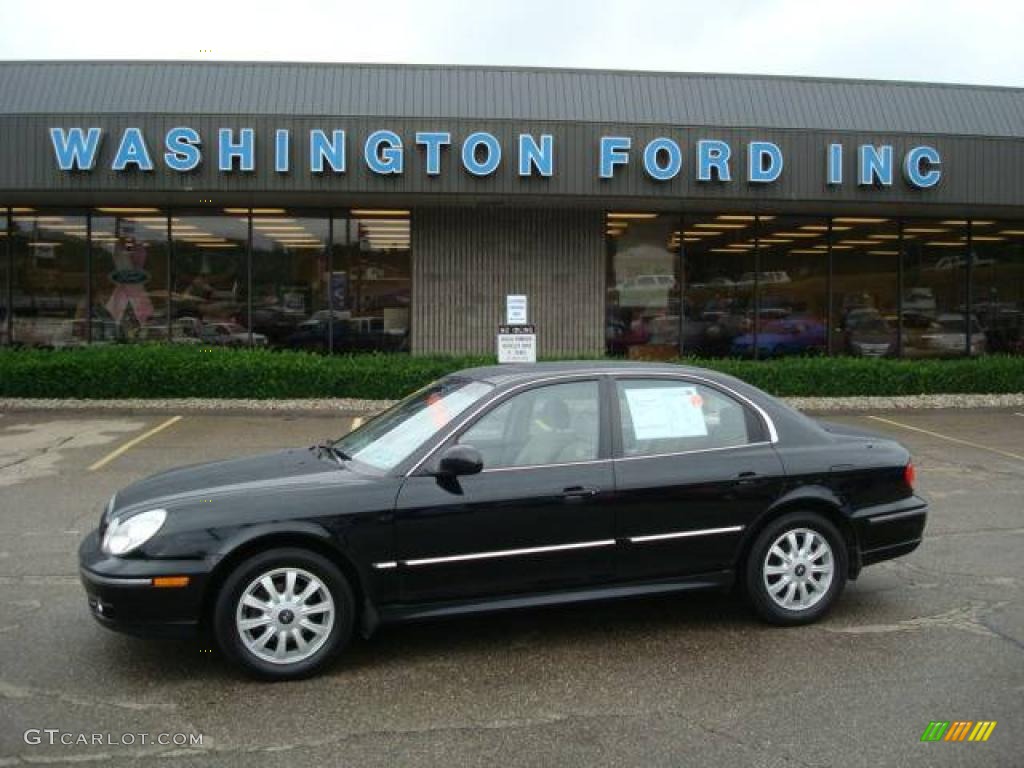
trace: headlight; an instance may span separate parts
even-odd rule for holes
[[[140,546],[156,534],[166,520],[166,510],[156,509],[144,512],[125,519],[112,519],[105,532],[101,546],[104,552],[111,555],[122,555]]]

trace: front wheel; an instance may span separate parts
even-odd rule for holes
[[[830,610],[845,587],[848,567],[848,555],[843,537],[833,524],[821,515],[810,512],[793,512],[769,523],[758,535],[747,557],[745,575],[747,595],[759,616],[767,622],[780,625],[797,625],[813,622]]]
[[[298,548],[280,548],[259,553],[241,563],[224,582],[215,604],[214,626],[218,644],[226,656],[250,674],[269,680],[297,679],[315,673],[347,644],[352,634],[355,604],[348,581],[334,563],[317,553]]]

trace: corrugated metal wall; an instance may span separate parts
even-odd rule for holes
[[[538,327],[538,355],[600,354],[604,348],[605,262],[602,213],[593,210],[481,208],[426,208],[413,211],[413,287],[412,346],[414,353],[493,353],[498,325],[505,321],[505,295],[527,294],[529,302],[529,321]]]
[[[305,116],[326,115],[494,120],[540,120],[710,126],[852,130],[1024,137],[1024,93],[1021,89],[937,84],[761,76],[522,68],[331,64],[190,62],[0,62],[0,114],[78,113],[228,114]]]

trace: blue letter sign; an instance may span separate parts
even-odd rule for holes
[[[189,127],[174,127],[168,131],[165,137],[165,146],[167,150],[164,155],[164,161],[168,168],[177,172],[187,172],[195,169],[201,161],[200,142],[200,137],[197,131]]]
[[[518,173],[520,177],[530,177],[534,168],[543,177],[551,177],[553,173],[553,136],[549,134],[541,134],[539,146],[536,140],[531,134],[519,134],[519,164]]]
[[[111,167],[115,171],[124,171],[129,164],[134,164],[139,171],[153,171],[153,164],[140,129],[133,127],[126,128]]]
[[[468,136],[465,140],[462,147],[462,162],[467,171],[476,176],[486,176],[492,174],[497,168],[501,159],[501,147],[496,137],[486,132],[476,132]],[[482,161],[477,159],[477,147],[482,147],[486,150],[485,157]]]
[[[911,149],[907,154],[904,161],[904,175],[908,182],[917,188],[929,188],[935,186],[941,178],[941,171],[938,166],[942,163],[939,153],[935,148],[928,146],[918,146]]]
[[[82,170],[92,170],[95,165],[101,134],[101,129],[97,127],[90,127],[85,135],[81,127],[70,128],[66,134],[63,128],[50,128],[50,135],[59,169],[63,171]]]
[[[254,154],[254,130],[250,128],[244,128],[239,131],[240,137],[238,142],[233,141],[233,131],[229,128],[221,128],[218,132],[218,167],[221,172],[232,172],[234,168],[234,161],[236,157],[239,161],[239,170],[246,172],[251,172],[255,169]]]
[[[783,169],[783,158],[781,150],[777,145],[771,142],[759,141],[754,141],[749,143],[748,152],[748,182],[753,183],[768,183],[776,181],[779,177]]]
[[[631,139],[627,137],[600,137],[600,179],[613,179],[615,166],[628,164],[628,151],[631,147]]]

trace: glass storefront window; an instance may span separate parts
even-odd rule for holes
[[[679,265],[681,242],[681,217],[675,214],[633,213],[607,213],[606,222],[607,265],[606,290],[606,352],[611,355],[632,358],[670,358],[678,355],[681,310]]]
[[[352,209],[349,218],[336,218],[334,224],[334,242],[332,246],[332,273],[328,276],[333,305],[331,333],[334,353],[374,351],[409,351],[411,303],[411,222],[408,210]]]
[[[711,214],[704,216],[686,216],[682,236],[685,265],[685,286],[683,338],[683,353],[707,357],[719,357],[734,354],[735,348],[751,341],[754,328],[754,291],[757,263],[755,244],[756,216],[744,214]]]
[[[92,213],[92,343],[161,341],[167,339],[167,277],[168,267],[167,216],[156,209],[127,209],[101,208]]]
[[[308,212],[285,211],[270,213],[255,209],[252,220],[253,233],[252,256],[253,276],[252,319],[254,332],[266,338],[269,346],[325,352],[328,338],[325,327],[329,317],[327,245],[329,237],[330,220],[326,214],[318,216]]]
[[[756,276],[760,293],[758,303],[758,322],[755,339],[751,335],[734,339],[732,351],[736,355],[753,356],[756,342],[758,358],[824,354],[828,346],[827,315],[828,248],[827,238],[828,222],[822,218],[783,216],[776,217],[762,216],[759,220],[759,270]]]
[[[983,337],[983,345],[978,352],[1024,355],[1024,221],[973,220],[971,226],[972,310]],[[977,340],[972,333],[972,344],[977,345]]]
[[[9,298],[9,274],[10,267],[8,243],[8,216],[7,209],[3,207],[0,211],[0,346],[8,345],[9,341],[9,314],[8,310]]]
[[[246,216],[197,215],[175,215],[172,219],[173,257],[172,261],[171,338],[172,343],[242,347],[250,345],[266,346],[268,337],[248,329],[246,249],[248,237]]]
[[[84,215],[52,211],[35,211],[31,209],[15,209],[11,234],[13,253],[13,343],[17,345],[62,348],[86,345],[88,337],[88,309],[86,305],[88,251],[87,220]]]
[[[832,292],[831,354],[870,357],[896,356],[897,352],[898,302],[898,271],[901,245],[899,221],[878,217],[836,217],[832,222],[833,279]]]
[[[970,324],[973,338],[971,355],[983,352],[985,340],[975,315],[966,313],[966,274],[967,230],[965,220],[946,220],[905,220],[903,227],[903,252],[904,264],[902,310],[902,356],[910,358],[952,357],[964,355],[967,350],[967,329]]]

